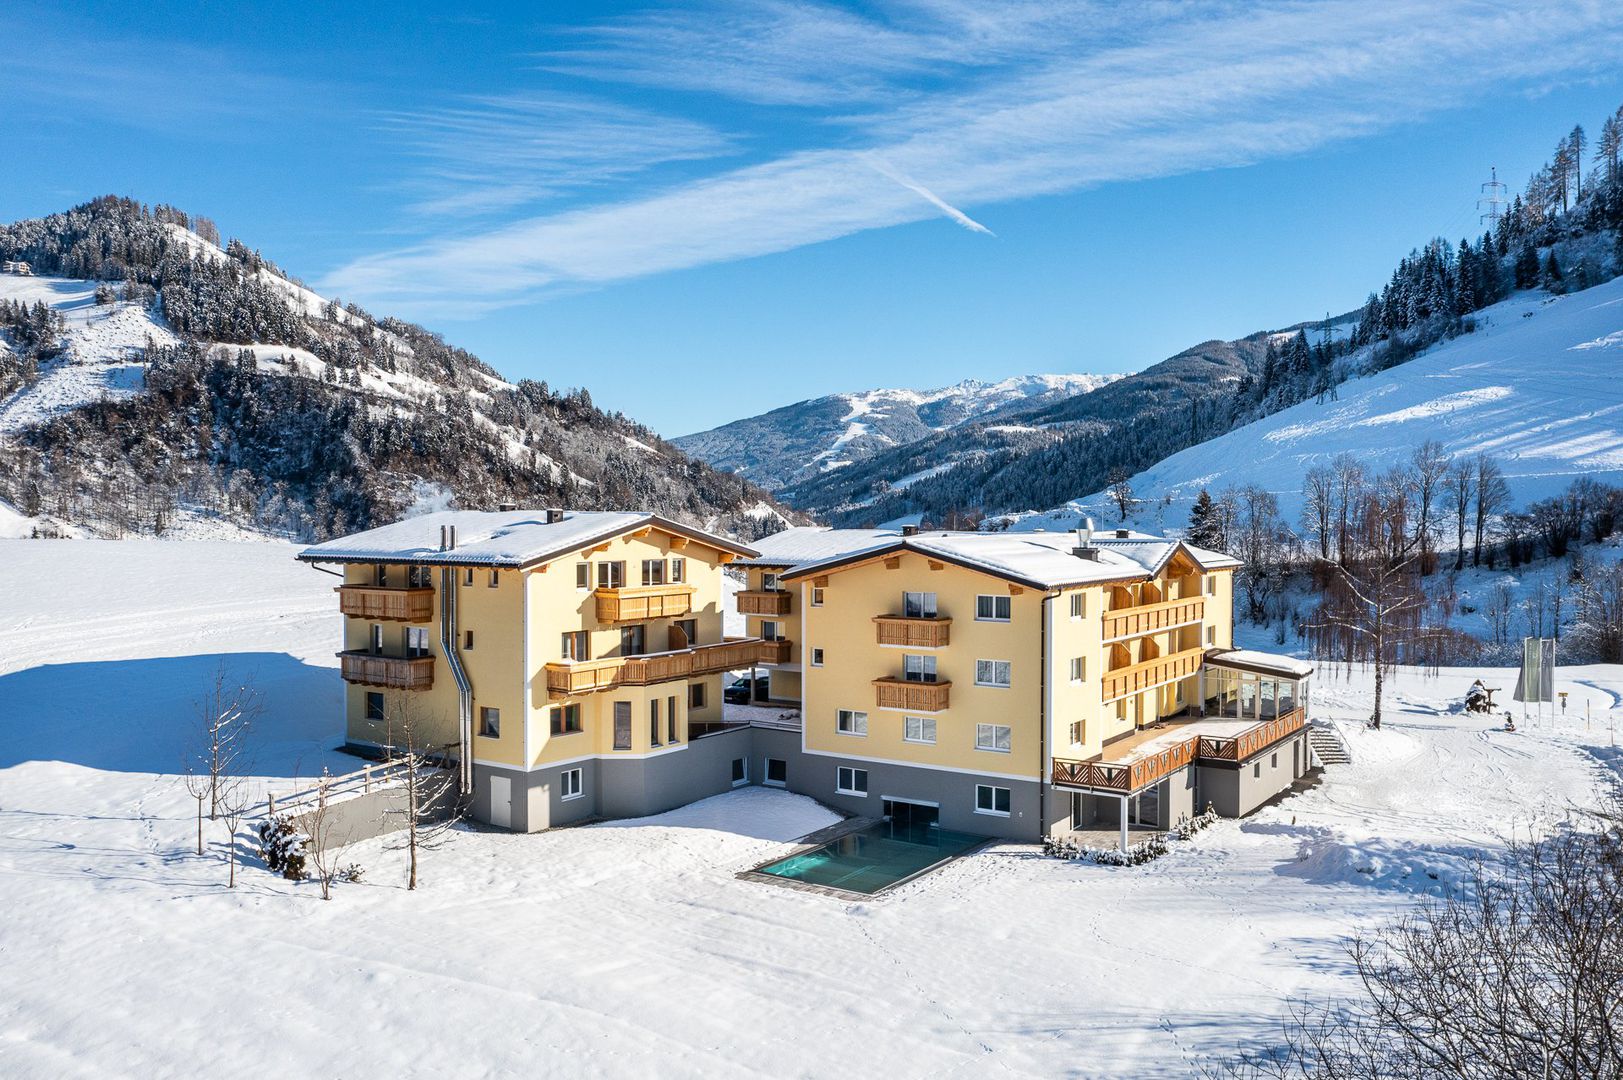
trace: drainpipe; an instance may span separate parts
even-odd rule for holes
[[[1128,806],[1130,795],[1120,795],[1120,815],[1119,819],[1120,833],[1120,850],[1125,854],[1129,845]]]
[[[451,671],[459,691],[459,787],[461,796],[471,795],[473,788],[472,735],[472,694],[471,683],[461,662],[458,648],[456,568],[447,566],[441,569],[440,608],[440,634],[441,650]],[[455,526],[441,527],[441,551],[453,550],[455,545]]]
[[[1049,730],[1052,714],[1052,680],[1049,673],[1052,610],[1052,602],[1057,594],[1049,593],[1044,596],[1040,629],[1040,699],[1039,758],[1041,773],[1039,780],[1039,843],[1046,837],[1047,801],[1052,770]]]

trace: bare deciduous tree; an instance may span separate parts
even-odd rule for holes
[[[235,877],[238,834],[247,812],[254,802],[251,789],[247,782],[241,777],[233,777],[222,786],[219,796],[219,818],[225,828],[227,839],[228,887],[235,888]]]
[[[421,852],[439,847],[458,819],[455,803],[457,788],[456,772],[444,766],[444,757],[435,752],[437,748],[423,746],[420,732],[421,725],[409,697],[401,700],[393,711],[393,729],[400,742],[394,758],[395,764],[403,769],[402,790],[403,806],[389,812],[402,817],[405,823],[398,845],[408,853],[408,890],[415,890],[419,880],[419,857]]]
[[[204,816],[204,804],[209,800],[213,787],[212,779],[206,770],[200,770],[195,763],[188,763],[183,774],[183,780],[186,791],[196,802],[196,854],[200,855],[204,854],[203,824]]]
[[[1108,479],[1107,493],[1110,500],[1117,508],[1120,522],[1125,523],[1128,517],[1139,501],[1135,496],[1130,481],[1130,475],[1127,470],[1118,467],[1111,470]]]
[[[198,705],[198,715],[200,722],[201,766],[208,776],[209,819],[214,820],[218,814],[222,789],[226,779],[239,771],[244,751],[244,735],[261,708],[259,696],[250,679],[232,681],[223,662],[217,668],[207,690]]]
[[[1475,466],[1472,460],[1463,458],[1452,462],[1444,481],[1445,490],[1450,501],[1455,528],[1456,549],[1455,570],[1463,569],[1467,546],[1466,537],[1469,527],[1471,509],[1475,500]]]
[[[306,860],[320,886],[322,899],[330,901],[333,884],[352,874],[352,866],[345,860],[351,845],[347,827],[333,805],[333,777],[325,767],[317,784],[315,805],[301,816],[308,842],[305,846]]]
[[[1439,509],[1445,485],[1452,462],[1441,443],[1435,440],[1427,440],[1414,450],[1411,459],[1415,504],[1415,532],[1418,539],[1422,573],[1428,575],[1435,571],[1434,541],[1440,518]]]
[[[1479,454],[1473,459],[1474,469],[1474,527],[1473,566],[1479,566],[1494,517],[1503,513],[1509,505],[1509,488],[1498,465],[1487,454]]]
[[[1468,889],[1422,906],[1418,912],[1350,942],[1349,952],[1359,989],[1353,1001],[1299,1004],[1286,1024],[1282,1045],[1217,1070],[1219,1076],[1261,1078],[1500,1080],[1509,1077],[1541,1077],[1547,1080],[1618,1080],[1623,1077],[1623,836],[1618,827],[1623,808],[1615,805],[1590,828],[1513,846],[1503,868],[1478,868]]]

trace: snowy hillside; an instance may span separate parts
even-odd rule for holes
[[[133,542],[0,542],[12,603],[0,608],[0,895],[0,955],[17,977],[7,987],[0,1073],[8,1077],[217,1075],[258,1060],[289,1076],[557,1074],[718,1078],[774,1071],[810,1076],[1191,1076],[1247,1047],[1274,1041],[1290,1001],[1353,992],[1344,937],[1462,884],[1476,859],[1500,860],[1508,837],[1551,828],[1593,800],[1620,760],[1607,727],[1623,721],[1623,672],[1614,666],[1559,671],[1572,718],[1508,733],[1452,710],[1473,677],[1508,686],[1515,673],[1475,669],[1395,676],[1385,731],[1369,732],[1355,721],[1370,708],[1367,676],[1320,672],[1312,703],[1351,742],[1353,762],[1328,768],[1321,784],[1240,821],[1223,820],[1152,864],[1120,868],[1046,859],[1033,845],[994,844],[878,899],[857,903],[739,880],[738,873],[790,851],[790,841],[831,821],[827,809],[789,792],[751,786],[659,816],[522,836],[466,827],[423,856],[419,891],[404,889],[405,853],[376,840],[350,850],[365,876],[322,902],[314,882],[290,883],[266,871],[243,829],[237,889],[226,889],[224,825],[205,822],[206,855],[193,855],[194,809],[178,774],[198,696],[219,666],[263,691],[265,708],[250,729],[254,785],[285,793],[320,771],[357,765],[336,751],[343,694],[333,655],[339,631],[330,578],[293,562],[291,546]]]
[[[707,431],[675,438],[672,443],[717,467],[737,473],[770,490],[851,465],[878,453],[972,422],[995,423],[1001,416],[1092,392],[1119,379],[1120,375],[1061,374],[1017,376],[991,383],[972,379],[934,390],[884,389],[835,394],[804,401]]]
[[[1612,483],[1623,483],[1623,277],[1582,292],[1553,297],[1541,292],[1524,292],[1476,314],[1476,332],[1447,341],[1399,367],[1341,384],[1332,398],[1304,402],[1169,457],[1132,478],[1133,493],[1143,501],[1133,520],[1146,526],[1182,527],[1197,491],[1257,485],[1276,493],[1286,520],[1294,521],[1300,509],[1302,474],[1342,453],[1353,453],[1374,473],[1401,462],[1423,441],[1435,438],[1453,455],[1488,453],[1502,466],[1514,506],[1552,495],[1581,475]],[[1018,515],[1014,528],[1069,528],[1086,511],[1102,522],[1116,520],[1101,491],[1047,513]]]
[[[190,217],[176,209],[108,197],[48,217],[0,225],[0,256],[30,264],[33,274],[0,273],[0,494],[15,510],[8,532],[55,534],[227,536],[242,533],[318,538],[381,524],[410,511],[426,489],[466,507],[491,507],[507,501],[588,509],[631,506],[750,537],[781,527],[788,519],[761,489],[693,461],[643,425],[593,407],[588,391],[555,389],[540,381],[509,382],[477,358],[424,328],[320,297],[235,239],[222,247],[189,228]]]

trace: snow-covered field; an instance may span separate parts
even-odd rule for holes
[[[1135,523],[1152,531],[1186,525],[1190,504],[1203,486],[1213,491],[1254,484],[1276,493],[1288,521],[1300,511],[1302,479],[1308,469],[1349,451],[1373,473],[1407,461],[1414,447],[1435,438],[1453,455],[1490,454],[1502,465],[1516,507],[1556,493],[1581,475],[1617,485],[1623,480],[1623,277],[1582,292],[1554,297],[1542,292],[1524,292],[1475,314],[1478,330],[1447,342],[1396,368],[1340,385],[1335,400],[1309,400],[1167,458],[1131,478],[1134,493],[1142,502]],[[1084,509],[1102,522],[1116,520],[1102,491],[1053,512],[1020,516],[1013,528],[1070,528]]]
[[[813,802],[784,792],[748,788],[655,818],[520,837],[465,828],[425,859],[421,890],[405,892],[403,855],[374,842],[356,852],[368,875],[323,903],[316,888],[275,879],[251,861],[233,893],[217,855],[190,855],[191,805],[175,778],[191,702],[217,664],[254,676],[268,699],[255,741],[255,773],[283,785],[333,763],[340,692],[332,654],[339,638],[330,578],[291,562],[291,547],[272,544],[0,541],[0,942],[0,1076],[208,1076],[249,1064],[280,1075],[970,1076],[989,1075],[1179,1076],[1272,1032],[1289,997],[1347,991],[1342,936],[1454,884],[1477,854],[1492,858],[1512,831],[1551,827],[1615,777],[1608,723],[1623,723],[1623,668],[1562,669],[1559,686],[1572,692],[1566,721],[1507,734],[1449,712],[1477,671],[1397,678],[1385,732],[1362,731],[1367,681],[1320,673],[1315,706],[1345,722],[1355,762],[1330,769],[1322,785],[1241,822],[1222,822],[1162,860],[1134,869],[1060,863],[1019,845],[997,845],[875,901],[848,903],[735,878],[832,816]],[[1511,673],[1488,672],[1490,685],[1511,686]]]

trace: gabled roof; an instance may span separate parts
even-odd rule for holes
[[[903,536],[900,528],[887,525],[872,529],[839,529],[817,526],[792,527],[755,541],[753,545],[757,552],[755,556],[736,561],[734,566],[773,567],[791,567],[846,555],[853,552],[884,545]]]
[[[565,511],[561,520],[548,522],[545,510],[518,510],[510,511],[442,511],[408,519],[306,548],[296,558],[308,562],[384,562],[505,568],[522,568],[547,561],[628,532],[649,527],[687,538],[736,556],[753,556],[755,550],[738,542],[648,513]],[[441,526],[455,526],[457,535],[455,549],[440,551]]]
[[[1146,537],[1095,538],[1096,558],[1082,558],[1074,554],[1075,533],[1023,533],[931,532],[881,541],[813,562],[796,565],[784,578],[790,580],[825,573],[902,552],[911,552],[1039,589],[1154,577],[1180,551],[1204,571],[1240,565],[1229,556],[1190,547],[1180,541]]]

